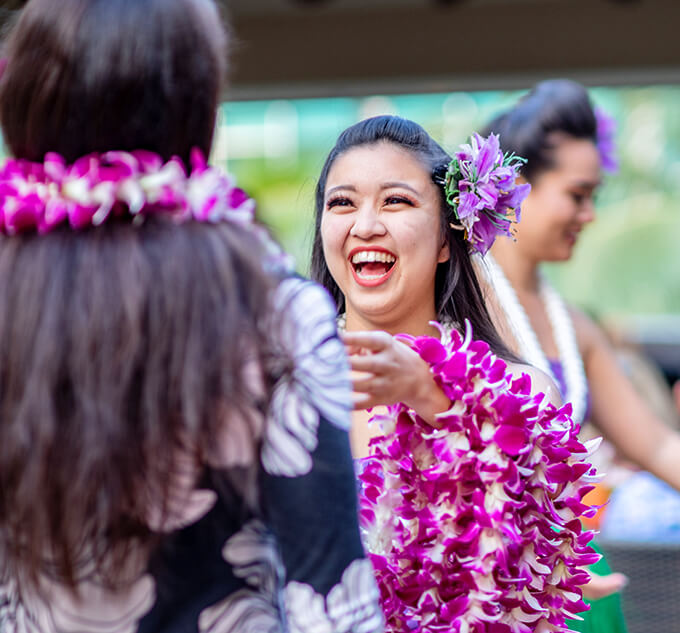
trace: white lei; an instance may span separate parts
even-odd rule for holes
[[[444,318],[440,318],[437,322],[441,327],[442,339],[442,343],[446,344],[450,342],[452,332],[456,330],[460,331],[460,328],[450,318],[446,317]],[[342,313],[337,316],[336,321],[337,328],[339,332],[344,333],[346,330],[346,313]],[[432,324],[436,322],[429,322]]]
[[[539,293],[546,310],[558,351],[563,371],[566,393],[562,394],[565,402],[571,402],[573,409],[573,419],[579,423],[583,422],[587,407],[587,382],[584,367],[572,321],[564,301],[542,275],[540,281]],[[519,352],[525,361],[547,373],[559,385],[527,315],[514,290],[501,268],[491,255],[487,253],[481,265],[489,275],[489,279],[507,318],[507,322],[519,346]]]

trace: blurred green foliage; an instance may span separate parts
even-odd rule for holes
[[[568,298],[588,310],[601,315],[680,313],[680,118],[676,113],[680,97],[680,86],[657,86],[651,87],[597,88],[591,91],[592,99],[618,120],[617,142],[620,171],[608,177],[598,197],[598,219],[583,235],[571,262],[548,266],[548,274]],[[521,92],[480,92],[357,98],[227,103],[223,105],[213,160],[226,165],[246,190],[258,200],[259,214],[296,259],[299,272],[306,273],[312,234],[314,190],[318,173],[338,134],[346,127],[363,118],[381,113],[394,113],[418,121],[448,150],[465,141],[472,131],[480,128],[496,113],[514,102]]]

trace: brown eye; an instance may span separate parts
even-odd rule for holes
[[[339,197],[341,196],[330,199],[327,203],[327,208],[330,209],[336,207],[349,207],[354,206],[352,202],[349,198],[345,197]]]
[[[391,196],[385,199],[385,205],[404,205],[413,206],[413,202],[409,199],[403,196]]]

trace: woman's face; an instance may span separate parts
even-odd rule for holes
[[[372,145],[355,147],[340,155],[333,164],[327,178],[321,227],[324,254],[329,270],[345,297],[347,312],[367,325],[373,324],[385,327],[412,319],[414,315],[427,313],[427,319],[434,319],[434,289],[437,264],[449,258],[448,246],[444,245],[440,227],[440,194],[428,171],[413,154],[395,144],[381,142]]]
[[[594,195],[601,182],[601,165],[598,151],[594,143],[589,140],[564,137],[557,140],[554,152],[554,167],[539,175],[532,184],[531,192],[522,206],[521,220],[516,231],[517,248],[536,261],[560,261],[569,259],[582,229],[595,218]]]

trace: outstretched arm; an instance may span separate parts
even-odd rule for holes
[[[592,398],[593,421],[610,441],[628,458],[680,491],[680,434],[670,429],[656,416],[637,392],[620,367],[612,347],[603,332],[587,317],[578,311],[572,311],[572,316],[582,352]]]

